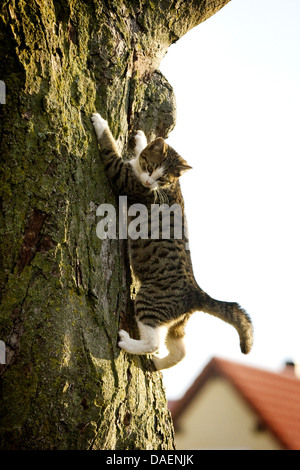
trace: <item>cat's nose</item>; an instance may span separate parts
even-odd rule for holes
[[[145,181],[146,186],[149,187],[150,187],[152,183],[149,179]]]

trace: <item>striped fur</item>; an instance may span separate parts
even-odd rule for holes
[[[199,310],[217,317],[235,327],[240,337],[240,346],[243,353],[248,353],[252,347],[253,337],[251,320],[245,311],[235,303],[214,300],[199,287],[194,277],[187,238],[184,228],[184,203],[179,182],[180,175],[190,167],[172,148],[159,138],[147,145],[143,135],[138,131],[135,159],[126,163],[120,158],[113,138],[105,121],[98,114],[94,114],[92,119],[98,138],[105,169],[116,195],[127,195],[130,204],[138,203],[148,207],[148,233],[150,237],[151,205],[158,202],[167,203],[169,207],[178,203],[182,211],[182,238],[176,239],[172,230],[169,239],[132,239],[128,238],[131,268],[140,285],[135,301],[136,318],[140,333],[140,340],[132,339],[126,331],[120,330],[119,334],[120,338],[119,346],[129,353],[136,354],[155,353],[158,349],[164,331],[165,342],[169,352],[165,358],[154,356],[153,360],[157,369],[171,367],[182,359],[185,353],[184,338],[184,327],[191,314]],[[160,175],[160,179],[153,181],[152,174]],[[162,225],[160,220],[158,233],[162,234]],[[171,228],[175,218],[171,213]],[[151,166],[152,173],[147,174],[147,169]]]

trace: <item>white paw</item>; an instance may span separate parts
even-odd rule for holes
[[[107,121],[103,119],[99,113],[93,113],[91,119],[93,123],[96,134],[98,139],[100,139],[104,131],[107,127]]]
[[[119,333],[120,341],[118,342],[118,346],[123,349],[126,350],[128,349],[128,345],[130,341],[130,337],[128,333],[124,330],[119,330],[118,335]]]
[[[147,145],[147,140],[145,135],[143,131],[139,130],[138,130],[135,136],[136,145],[135,148],[135,152],[136,156],[139,156],[140,154],[148,144]]]
[[[118,335],[119,333],[119,337],[122,339],[120,340],[127,341],[130,339],[130,336],[128,332],[124,330],[119,330]]]

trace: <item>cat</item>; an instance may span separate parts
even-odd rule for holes
[[[132,271],[140,286],[135,299],[135,312],[140,338],[135,340],[124,330],[120,329],[118,346],[128,353],[135,354],[152,354],[158,352],[160,343],[164,339],[168,352],[164,358],[154,354],[152,359],[157,370],[165,369],[173,366],[183,359],[186,353],[184,339],[186,322],[194,311],[202,311],[219,318],[235,327],[239,335],[241,351],[246,354],[250,352],[253,341],[253,332],[251,318],[237,303],[214,300],[199,287],[194,277],[186,231],[185,229],[181,238],[175,238],[174,229],[168,238],[155,239],[147,238],[128,239],[129,257]],[[151,208],[157,200],[162,201],[170,206],[174,204],[180,205],[183,216],[182,223],[184,226],[184,204],[179,181],[182,174],[191,169],[187,162],[170,146],[160,136],[148,144],[145,134],[140,129],[135,136],[135,156],[126,162],[120,156],[106,120],[96,112],[91,117],[99,144],[105,170],[116,195],[126,195],[130,203],[139,203],[146,206],[150,217]],[[175,218],[170,216],[171,226]]]

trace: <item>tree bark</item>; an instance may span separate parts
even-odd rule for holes
[[[0,449],[174,449],[174,434],[160,373],[154,372],[150,358],[126,355],[116,346],[120,319],[126,328],[134,329],[134,323],[126,245],[126,241],[109,239],[101,240],[96,236],[96,207],[103,202],[116,203],[104,171],[90,119],[91,113],[99,110],[107,120],[123,155],[131,150],[134,130],[143,129],[148,137],[166,137],[175,124],[175,101],[172,89],[158,69],[161,60],[170,45],[189,30],[219,10],[230,0],[124,0],[24,0],[4,0],[0,9],[0,78],[6,84],[6,103],[0,105],[1,165],[1,310],[0,339],[6,344],[6,364],[1,366],[0,401]]]

